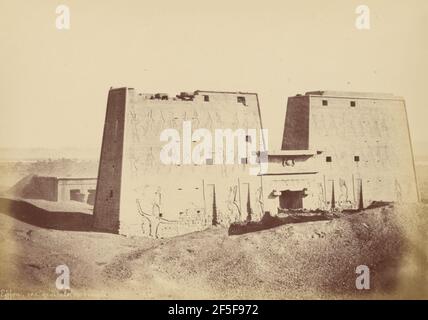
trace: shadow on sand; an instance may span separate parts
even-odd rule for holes
[[[261,220],[256,222],[251,221],[249,222],[234,223],[230,225],[228,232],[229,235],[238,235],[258,231],[264,230],[272,228],[286,224],[297,223],[301,223],[313,221],[330,220],[331,218],[322,213],[319,213],[308,216],[298,215],[291,215],[284,217],[272,216],[268,213],[266,213]]]
[[[229,235],[238,235],[272,228],[286,224],[301,223],[314,221],[331,220],[338,215],[333,212],[313,211],[308,214],[302,214],[297,211],[291,211],[289,215],[283,217],[281,216],[271,216],[267,211],[261,220],[256,222],[251,221],[231,223],[228,232]],[[363,209],[358,209],[342,210],[342,214],[354,214],[369,209],[373,209],[383,207],[392,206],[392,202],[374,201],[367,207]]]
[[[19,220],[32,225],[40,227],[59,230],[80,231],[93,231],[93,215],[77,212],[65,212],[49,211],[42,209],[22,200],[11,200],[13,199],[0,198],[0,213],[5,214]]]

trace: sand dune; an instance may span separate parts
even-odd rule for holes
[[[214,228],[170,239],[129,238],[118,235],[99,233],[88,231],[73,231],[55,226],[36,227],[9,209],[10,205],[1,207],[0,222],[1,271],[0,276],[0,287],[8,290],[3,292],[3,297],[106,298],[261,298],[369,298],[374,296],[415,297],[428,297],[427,261],[427,207],[423,205],[406,205],[381,207],[327,221],[288,224],[267,230],[235,236],[229,236],[226,228]],[[71,292],[67,295],[60,294],[55,287],[55,267],[65,263],[71,270]],[[371,274],[371,290],[361,291],[355,288],[355,267],[362,264],[369,266]]]

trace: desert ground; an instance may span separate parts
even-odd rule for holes
[[[301,223],[288,223],[265,230],[230,236],[227,228],[217,227],[170,239],[152,239],[95,232],[91,229],[92,207],[75,201],[57,203],[41,200],[20,199],[4,192],[0,200],[0,294],[3,299],[19,298],[23,299],[46,298],[63,299],[108,298],[179,299],[312,299],[428,298],[428,204],[387,204],[358,212],[331,215],[326,219]],[[97,169],[90,161],[76,162],[62,159],[63,163],[50,162],[6,164],[13,169],[7,172],[3,190],[8,190],[11,181],[17,181],[27,174],[56,173],[67,162],[69,171]],[[56,289],[56,266],[66,264],[71,271],[70,290],[63,292]],[[358,265],[367,265],[370,270],[370,290],[357,290],[355,284],[357,275],[355,270]],[[427,200],[428,166],[418,166],[418,177],[423,199]]]

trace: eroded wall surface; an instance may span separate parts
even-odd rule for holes
[[[98,180],[94,210],[94,226],[100,230],[108,231],[117,233],[119,229],[119,215],[121,191],[122,171],[122,157],[124,133],[125,110],[127,95],[127,88],[120,88],[118,89],[113,89],[109,91],[101,152],[98,176]]]
[[[161,132],[166,129],[176,129],[181,139],[180,143],[182,150],[189,139],[183,136],[183,122],[190,122],[192,132],[200,128],[206,129],[212,133],[213,153],[215,146],[215,129],[260,129],[260,116],[256,94],[239,93],[197,92],[190,101],[172,97],[155,99],[155,95],[139,94],[132,89],[124,89],[126,93],[126,105],[122,108],[124,116],[116,109],[111,108],[111,96],[109,100],[103,144],[96,209],[96,224],[116,232],[112,222],[103,222],[104,217],[110,221],[118,218],[118,232],[124,234],[146,235],[156,237],[166,237],[203,229],[214,224],[228,225],[233,222],[260,218],[263,210],[260,205],[262,198],[260,177],[249,175],[251,164],[245,164],[244,159],[238,159],[237,138],[234,142],[234,164],[216,164],[214,154],[211,162],[186,164],[182,155],[180,164],[163,164],[160,158],[161,149],[168,142],[160,141]],[[118,126],[119,133],[123,125],[123,138],[118,137],[112,144],[111,128],[117,119],[124,120]],[[110,188],[114,195],[119,193],[119,210],[115,199],[108,200]],[[190,141],[192,151],[199,141]],[[259,145],[259,132],[257,132],[257,145]],[[112,171],[113,164],[116,168],[116,173]]]
[[[286,118],[285,124],[303,120],[298,110],[302,109],[304,113],[309,109],[309,117],[302,126],[308,125],[309,149],[318,150],[311,165],[317,173],[312,180],[316,186],[308,189],[305,207],[309,209],[316,207],[323,209],[356,209],[368,206],[378,201],[418,202],[418,193],[404,99],[386,94],[327,92],[309,92],[304,96],[289,97]],[[297,137],[305,138],[306,131],[285,129],[283,147],[296,146],[295,141]]]

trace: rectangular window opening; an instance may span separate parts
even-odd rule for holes
[[[245,107],[246,105],[246,100],[244,96],[238,96],[237,98],[237,102],[240,103],[242,103]]]

